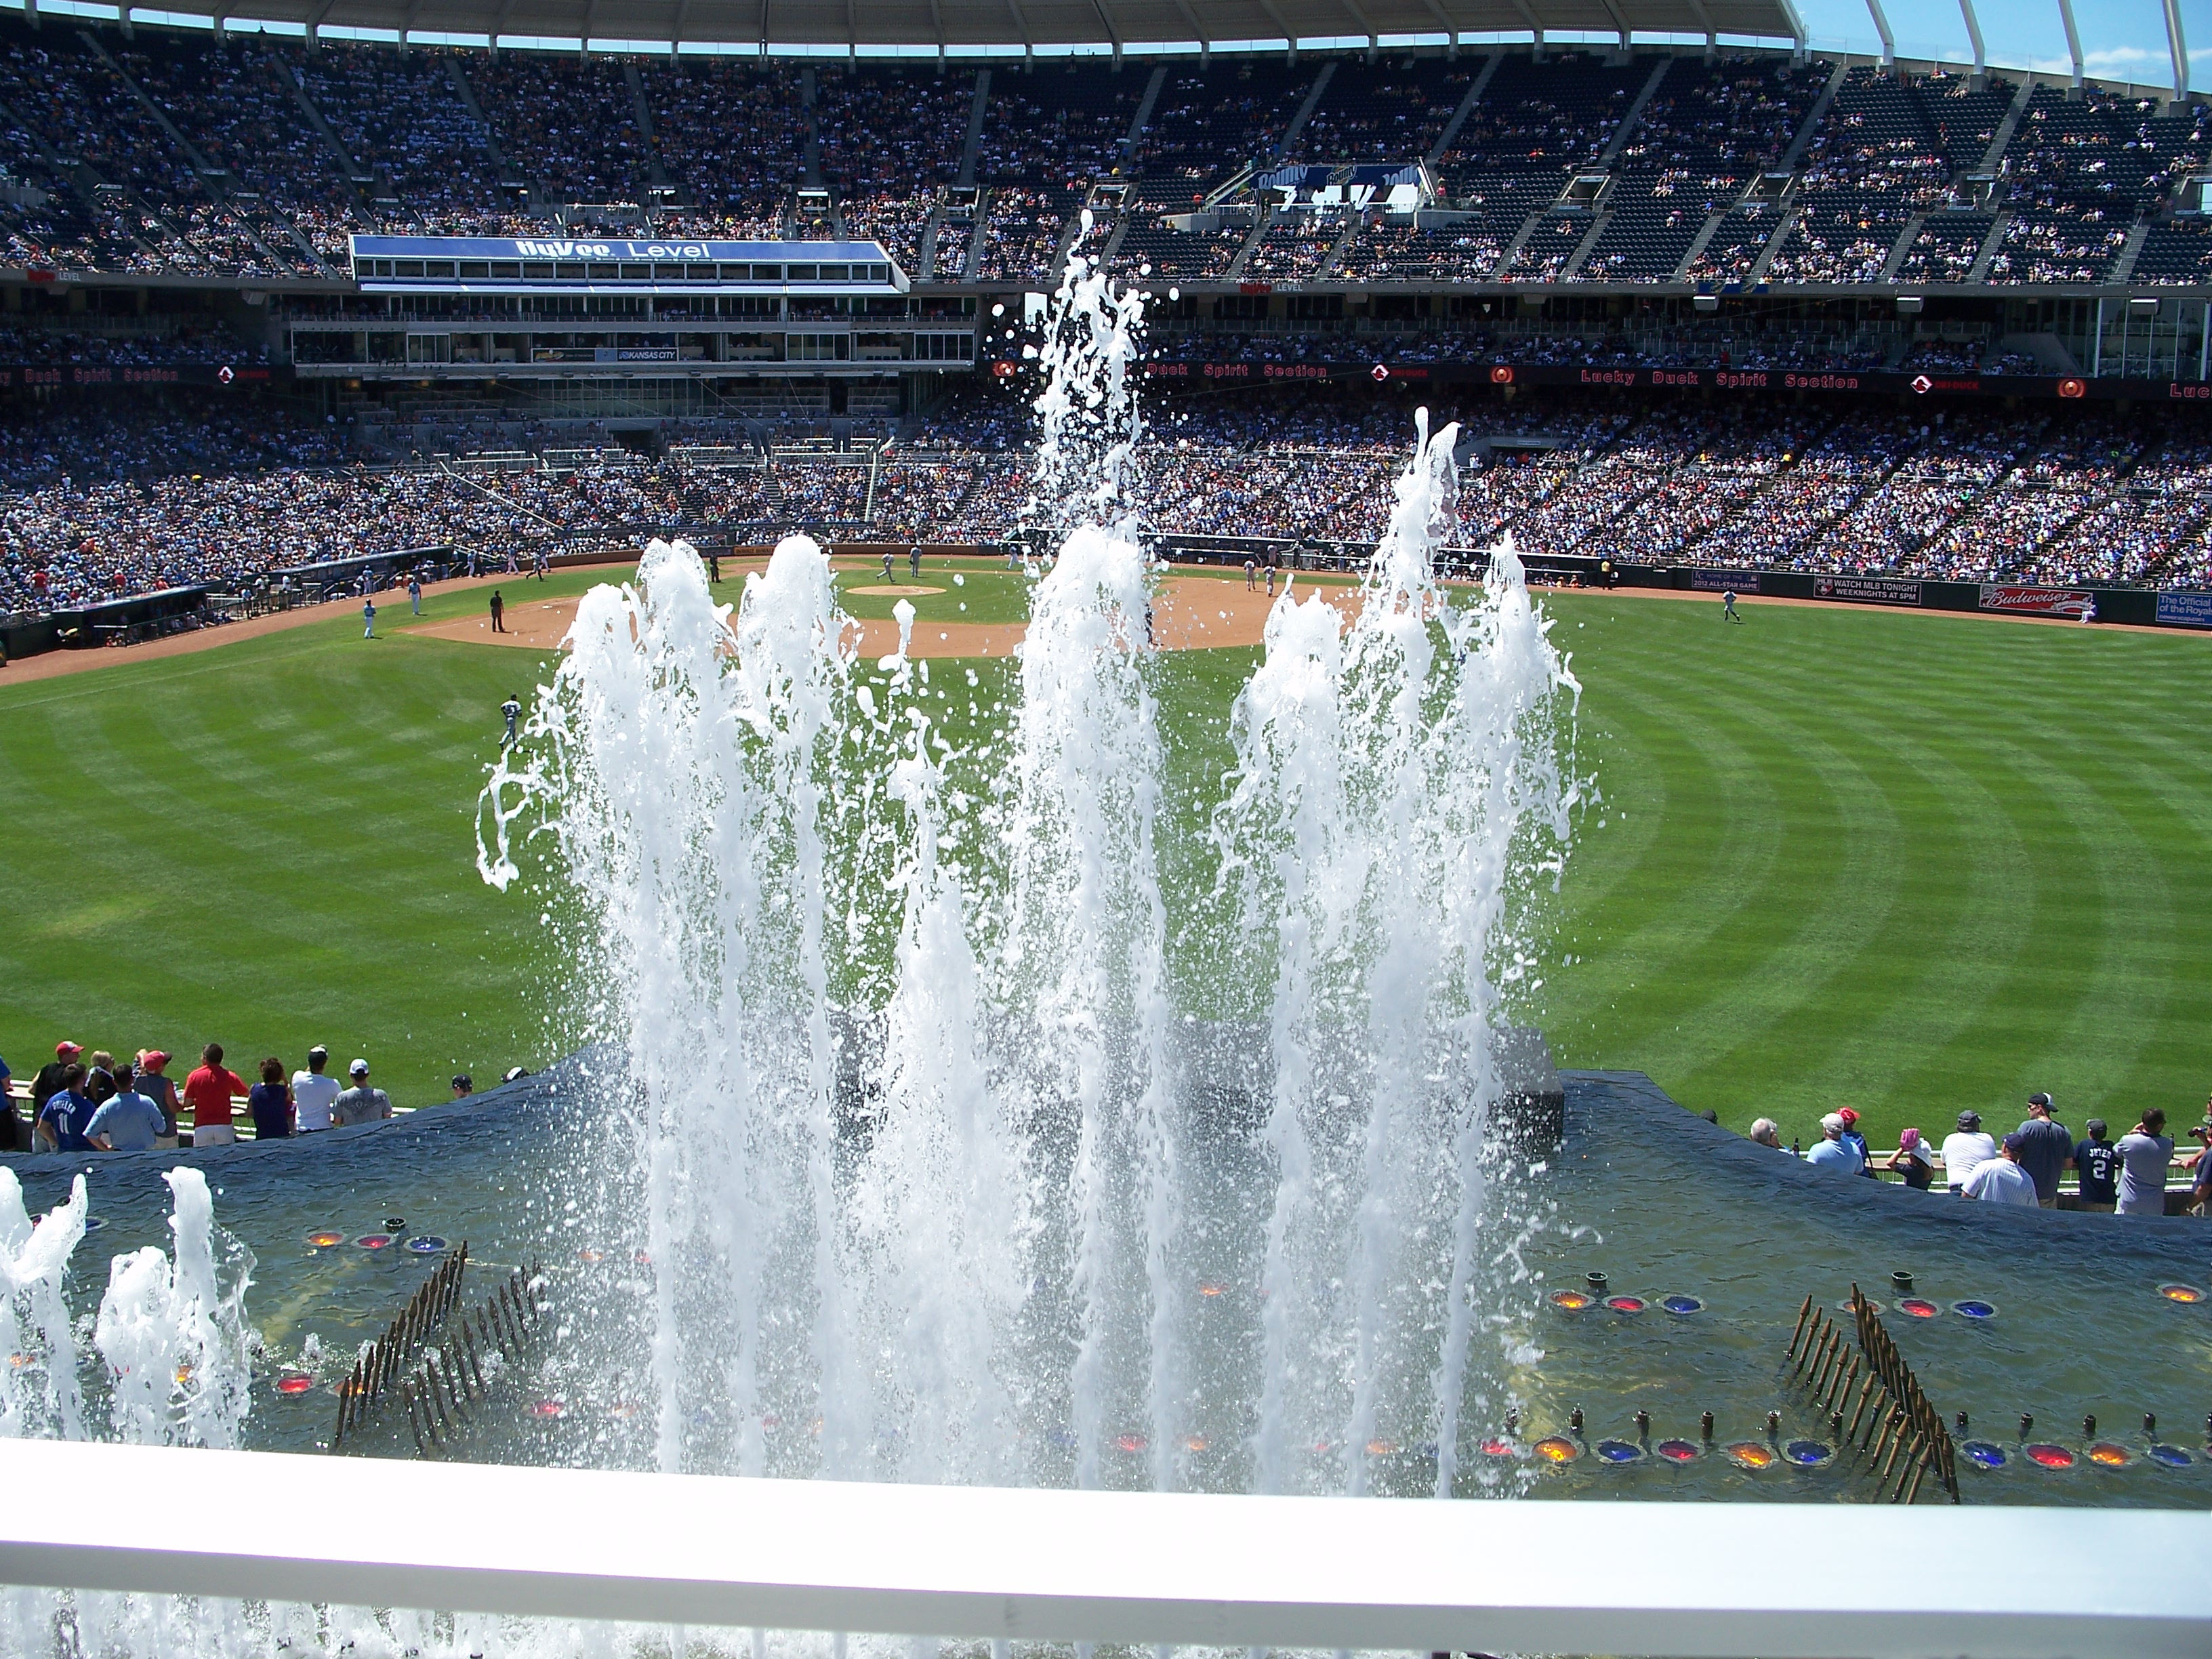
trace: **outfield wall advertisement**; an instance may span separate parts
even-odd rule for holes
[[[2212,629],[2212,592],[2190,591],[2167,591],[2158,593],[2155,617],[2161,625]]]
[[[1919,607],[1923,604],[1923,586],[1919,580],[1846,574],[1814,576],[1814,597],[1842,602]]]
[[[2048,586],[1984,583],[1979,586],[1978,604],[1980,610],[2014,614],[2040,616],[2080,620],[2095,616],[2096,605],[2093,595],[2086,591]]]

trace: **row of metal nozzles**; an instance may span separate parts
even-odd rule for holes
[[[468,1244],[465,1240],[457,1250],[448,1255],[417,1290],[381,1335],[372,1342],[339,1386],[339,1407],[330,1449],[336,1451],[349,1432],[356,1432],[389,1397],[409,1358],[445,1317],[459,1295],[468,1258]]]
[[[1871,1307],[1854,1284],[1850,1302],[1856,1328],[1850,1338],[1807,1297],[1785,1353],[1790,1376],[1804,1387],[1839,1447],[1869,1453],[1869,1466],[1876,1472],[1878,1497],[1893,1502],[1914,1502],[1926,1476],[1934,1474],[1937,1486],[1955,1502],[1960,1501],[1954,1445],[1937,1413]]]
[[[488,1396],[491,1384],[483,1364],[486,1356],[495,1350],[507,1367],[514,1367],[542,1337],[544,1315],[536,1301],[535,1288],[542,1278],[538,1267],[515,1270],[478,1308],[459,1317],[441,1352],[423,1352],[400,1386],[418,1455],[446,1444],[470,1419],[471,1408]]]

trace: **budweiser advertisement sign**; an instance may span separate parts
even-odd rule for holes
[[[1918,607],[1923,604],[1922,583],[1914,580],[1841,574],[1815,576],[1815,596],[1838,601]]]
[[[1982,584],[1979,590],[1979,607],[1985,611],[2017,614],[2048,616],[2078,620],[2094,615],[2094,596],[2080,590],[2045,586]]]

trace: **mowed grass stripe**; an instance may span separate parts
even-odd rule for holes
[[[1918,1066],[1920,1056],[1972,1036],[2032,934],[2030,916],[2014,900],[2027,884],[2031,866],[2019,821],[1947,747],[1901,726],[1890,727],[1885,754],[1899,771],[1900,819],[1911,831],[1892,854],[1900,888],[1884,933],[1862,958],[1851,992],[1869,1004],[1866,1020],[1844,1045],[1853,1066],[1841,1085],[1840,1103],[1887,1097],[1922,1127],[1947,1127],[1949,1121]]]

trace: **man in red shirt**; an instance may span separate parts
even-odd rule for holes
[[[203,1050],[203,1064],[188,1075],[182,1091],[193,1113],[192,1145],[195,1148],[235,1143],[236,1137],[233,1121],[232,1097],[247,1093],[243,1080],[222,1066],[224,1050],[219,1043],[210,1042]]]

